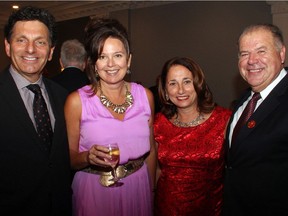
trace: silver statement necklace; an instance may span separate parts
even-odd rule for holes
[[[128,108],[132,106],[134,101],[133,97],[131,93],[128,89],[128,87],[126,83],[124,84],[126,89],[125,97],[125,101],[124,103],[119,105],[117,104],[115,104],[104,95],[102,89],[101,90],[101,85],[99,85],[100,93],[100,100],[102,104],[106,107],[111,109],[115,112],[119,114],[121,114],[125,113]]]
[[[178,115],[177,116],[175,120],[173,122],[174,125],[180,127],[191,127],[196,126],[200,124],[200,121],[205,119],[203,114],[202,113],[198,113],[200,114],[193,120],[189,122],[185,123],[180,121]]]

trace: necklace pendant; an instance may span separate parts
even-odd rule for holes
[[[105,107],[109,108],[115,112],[116,113],[121,114],[125,113],[127,109],[133,105],[134,101],[133,96],[129,90],[128,92],[128,88],[126,82],[125,84],[126,90],[125,97],[125,101],[124,103],[119,105],[117,104],[115,104],[104,95],[102,91],[101,87],[99,84],[100,94],[100,101]]]
[[[116,107],[112,110],[115,112],[119,114],[122,114],[127,110],[120,107]]]
[[[103,105],[107,107],[110,107],[111,105],[110,101],[103,95],[100,95],[100,100]]]

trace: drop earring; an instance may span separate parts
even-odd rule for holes
[[[165,97],[166,101],[169,101],[169,97],[168,94],[165,94]]]
[[[99,76],[97,69],[95,67],[95,77],[98,78]]]

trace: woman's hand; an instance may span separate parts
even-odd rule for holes
[[[109,153],[109,149],[106,147],[98,145],[93,145],[88,152],[87,159],[88,163],[92,165],[102,166],[105,167],[110,166],[109,162],[107,162],[106,163],[104,159],[107,158],[107,161],[109,161],[109,160],[111,156],[107,153]]]

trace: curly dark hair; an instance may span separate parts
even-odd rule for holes
[[[47,11],[47,10],[30,6],[26,6],[26,7],[21,8],[18,10],[13,12],[8,19],[7,23],[4,28],[4,36],[7,41],[10,42],[11,37],[15,23],[19,21],[32,21],[36,20],[41,22],[46,25],[49,31],[49,35],[51,46],[52,47],[56,46],[57,37],[56,26],[56,22],[54,16]]]
[[[92,89],[94,93],[97,91],[97,79],[95,76],[95,64],[97,60],[101,53],[102,53],[105,41],[110,37],[118,39],[122,42],[127,53],[127,57],[129,58],[130,52],[130,42],[128,36],[127,30],[119,21],[115,19],[103,18],[97,18],[89,21],[85,28],[85,34],[84,43],[87,54],[87,61],[86,72],[90,80],[92,85]]]
[[[203,71],[199,65],[194,61],[190,58],[184,57],[174,57],[166,62],[163,67],[162,72],[158,80],[158,92],[160,100],[162,107],[161,112],[170,120],[177,112],[177,107],[171,101],[166,99],[166,81],[168,72],[171,67],[177,65],[181,65],[185,67],[192,73],[194,89],[195,89],[197,96],[198,107],[198,111],[204,113],[211,113],[215,106],[212,93],[209,88],[205,80],[205,77]]]

